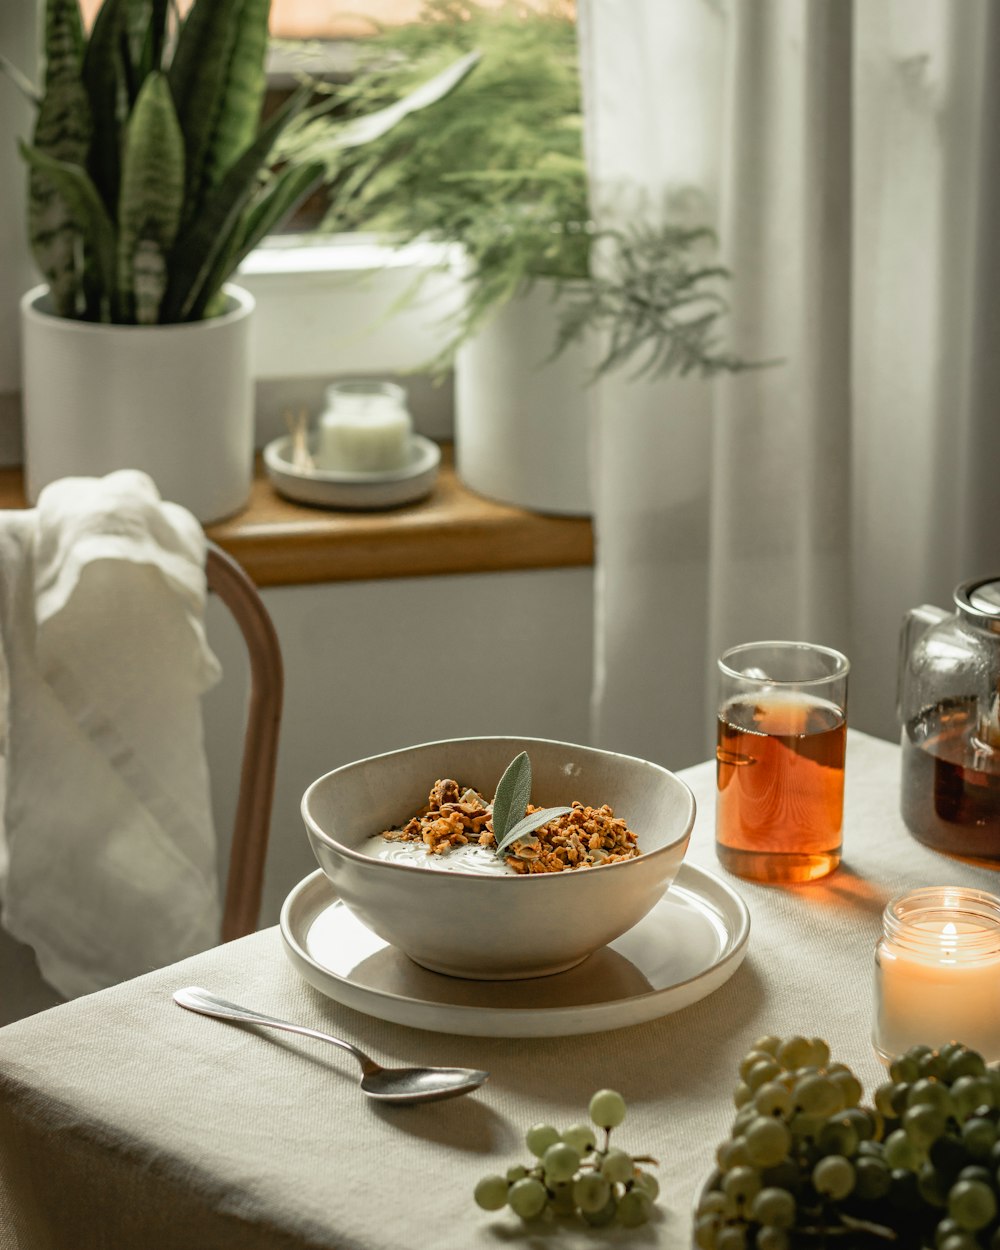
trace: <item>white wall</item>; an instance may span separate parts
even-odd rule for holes
[[[589,568],[389,580],[269,589],[262,592],[281,639],[286,673],[285,709],[261,924],[276,923],[282,901],[295,883],[316,867],[299,815],[300,796],[309,783],[333,767],[373,754],[433,739],[496,733],[520,734],[583,742],[588,740],[592,629],[592,573]],[[227,855],[241,751],[247,675],[242,639],[224,607],[213,599],[209,608],[209,634],[227,676],[206,699],[206,730],[221,856]]]

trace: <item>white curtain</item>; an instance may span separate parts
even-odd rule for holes
[[[594,732],[596,743],[680,767],[706,757],[714,732],[715,657],[728,644],[766,638],[802,638],[839,647],[852,659],[849,724],[894,739],[897,637],[903,612],[922,601],[947,606],[956,583],[1000,569],[1000,3],[973,0],[579,0],[579,18],[588,158],[599,224],[620,224],[668,206],[679,221],[703,220],[718,230],[723,261],[731,270],[728,347],[747,360],[781,360],[776,367],[703,381],[636,382],[614,375],[598,384],[594,444],[597,601]]]

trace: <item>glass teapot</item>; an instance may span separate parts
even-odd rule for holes
[[[901,811],[908,828],[921,841],[941,851],[963,855],[1000,859],[1000,577],[965,582],[954,591],[955,612],[924,605],[909,612],[904,619],[900,644],[898,713],[901,723],[902,765]]]

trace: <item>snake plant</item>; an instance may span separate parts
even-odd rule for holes
[[[77,0],[47,0],[44,29],[44,77],[40,91],[1,64],[37,106],[33,138],[20,148],[29,168],[28,227],[33,256],[49,287],[52,312],[60,316],[124,324],[191,322],[213,315],[222,307],[221,288],[244,257],[328,175],[331,159],[279,160],[276,142],[292,120],[309,109],[311,92],[305,83],[267,119],[262,119],[270,0],[196,0],[181,21],[174,0],[105,0],[87,36]],[[330,152],[378,138],[410,111],[434,103],[467,74],[477,58],[466,56],[417,90],[412,100],[329,129]]]

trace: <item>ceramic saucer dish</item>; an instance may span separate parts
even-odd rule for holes
[[[265,467],[272,485],[279,493],[293,501],[323,507],[356,510],[379,509],[398,506],[417,501],[430,493],[436,481],[441,457],[440,447],[430,439],[414,433],[411,437],[409,463],[401,469],[380,473],[355,473],[299,468],[292,461],[292,436],[286,435],[266,444],[263,453]],[[310,440],[310,451],[315,451],[315,440]]]
[[[524,980],[476,981],[442,975],[423,968],[365,927],[342,903],[321,869],[309,875],[290,892],[281,911],[280,930],[286,955],[305,980],[336,1002],[388,1021],[439,1032],[486,1037],[554,1037],[609,1030],[650,1021],[693,1004],[714,991],[732,976],[745,956],[750,924],[746,905],[732,889],[708,871],[683,863],[669,891],[633,928],[567,972]]]

